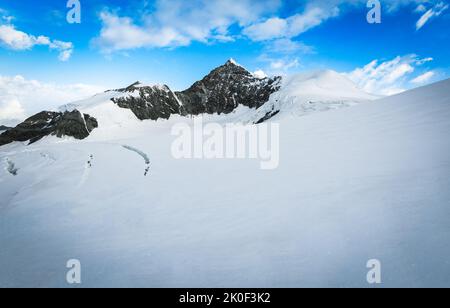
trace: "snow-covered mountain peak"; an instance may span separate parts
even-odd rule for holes
[[[170,91],[170,89],[168,85],[159,83],[153,84],[146,84],[142,82],[138,81],[136,81],[136,82],[127,87],[121,89],[113,90],[114,91],[120,92],[122,93],[139,91],[140,89],[145,88],[149,90],[154,90],[159,91],[157,90],[164,91]]]
[[[213,70],[206,76],[204,77],[206,78],[210,76],[215,76],[219,75],[223,77],[233,75],[252,76],[252,74],[245,68],[241,65],[237,64],[237,62],[231,59],[232,60],[228,60],[225,64],[218,67]]]
[[[225,65],[231,65],[243,67],[243,66],[238,63],[232,58],[230,58],[226,63]]]
[[[377,98],[359,89],[343,75],[331,70],[309,72],[281,78],[277,77],[269,78],[260,74],[251,73],[233,60],[228,60],[225,64],[216,68],[203,78],[184,91],[174,92],[166,84],[147,85],[138,81],[124,88],[105,92],[86,100],[68,104],[60,108],[61,113],[79,111],[98,120],[100,128],[104,127],[121,126],[134,120],[150,120],[169,119],[173,116],[190,116],[204,114],[229,114],[241,107],[248,108],[248,112],[242,116],[241,122],[258,123],[265,121],[280,113],[301,115],[312,112],[335,109]]]
[[[371,100],[379,97],[367,93],[360,89],[351,81],[343,75],[331,70],[323,70],[297,74],[284,78],[282,87],[283,93],[281,94],[292,96],[301,97],[306,100],[323,100],[328,101],[336,99],[353,100]]]
[[[259,108],[255,114],[251,116],[250,122],[260,122],[269,119],[278,114],[288,114],[303,115],[314,112],[323,111],[345,107],[379,98],[379,97],[369,94],[360,89],[351,81],[341,74],[332,70],[321,70],[309,72],[301,73],[289,76],[283,77],[281,84],[280,90],[271,95],[270,99],[266,104]]]

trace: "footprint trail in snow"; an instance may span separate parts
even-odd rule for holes
[[[83,186],[89,177],[93,163],[94,158],[93,154],[91,154],[86,164],[82,175],[81,178],[80,182],[78,186],[81,187]]]

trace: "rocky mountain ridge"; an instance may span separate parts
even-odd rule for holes
[[[127,88],[116,90],[124,94],[111,100],[120,107],[130,109],[141,120],[148,120],[167,119],[176,114],[184,116],[204,114],[229,114],[241,105],[253,108],[259,108],[269,100],[269,96],[280,89],[281,77],[267,78],[258,78],[230,59],[223,65],[213,70],[201,80],[196,82],[189,88],[183,91],[174,92],[166,85],[145,86],[137,82]]]
[[[137,82],[125,88],[108,91],[119,95],[110,96],[111,101],[119,107],[129,109],[140,120],[148,120],[169,119],[172,115],[189,116],[204,114],[229,114],[241,105],[256,109],[268,102],[271,95],[279,90],[281,86],[281,77],[268,78],[255,76],[231,59],[223,65],[213,70],[201,80],[196,82],[189,88],[183,91],[174,92],[166,85],[157,85],[147,86]],[[73,108],[59,112],[43,111],[27,119],[16,127],[3,132],[0,136],[0,146],[16,141],[33,143],[48,135],[54,135],[58,137],[69,136],[78,139],[85,139],[98,125],[96,119]]]
[[[46,136],[53,135],[58,137],[69,136],[78,139],[83,139],[89,136],[93,129],[97,128],[98,124],[96,119],[86,114],[83,114],[77,110],[74,110],[70,112],[55,112],[43,111],[29,118],[14,128],[9,129],[0,135],[0,146],[16,141],[24,142],[28,140],[30,145]]]
[[[4,125],[0,125],[0,131],[6,131],[7,130],[12,128]]]

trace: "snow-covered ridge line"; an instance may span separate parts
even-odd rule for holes
[[[151,85],[145,86],[138,81],[126,88],[109,92],[112,94],[121,92],[111,99],[121,107],[131,109],[140,120],[149,119],[155,120],[159,118],[168,119],[173,113],[185,116],[204,114],[227,114],[235,110],[237,106],[244,105],[256,110],[242,118],[243,123],[259,123],[267,120],[276,115],[280,116],[289,114],[300,115],[323,111],[332,110],[355,105],[380,98],[363,91],[343,75],[331,70],[317,71],[270,79],[261,72],[250,73],[234,61],[229,60],[226,64],[214,70],[202,80],[194,84],[190,89],[179,92],[174,92],[166,85]],[[241,76],[237,85],[234,81],[231,87],[241,89],[239,93],[232,93],[226,84],[237,77]],[[263,97],[252,102],[248,100],[248,93],[254,93],[254,97]],[[156,113],[155,109],[160,109]],[[246,99],[242,100],[245,95]]]
[[[166,85],[147,85],[137,82],[125,88],[114,90],[107,93],[122,93],[112,98],[112,101],[120,107],[131,110],[139,120],[148,120],[169,119],[172,115],[190,116],[202,114],[229,114],[241,105],[253,108],[258,108],[268,101],[271,94],[277,91],[280,77],[269,78],[253,75],[233,60],[229,60],[223,65],[213,70],[201,80],[197,81],[189,88],[183,91],[174,92]]]
[[[339,73],[329,70],[298,74],[291,76],[269,78],[261,71],[250,73],[231,58],[222,66],[215,69],[203,79],[184,91],[174,92],[166,84],[156,84],[146,85],[138,81],[125,88],[105,92],[107,103],[110,99],[121,108],[130,109],[139,120],[150,120],[168,119],[173,115],[189,116],[203,114],[228,114],[236,110],[238,106],[242,105],[255,110],[243,117],[241,121],[245,123],[257,123],[268,120],[273,116],[290,114],[303,115],[314,112],[331,110],[350,106],[379,98],[357,88],[355,84]],[[77,106],[82,109],[83,102],[78,102]],[[92,106],[91,100],[86,100],[86,104]]]
[[[312,113],[338,109],[347,107],[378,99],[380,97],[369,94],[360,89],[351,81],[343,75],[331,70],[320,70],[292,75],[284,77],[281,81],[280,89],[272,94],[268,102],[255,111],[256,112],[247,119],[246,123],[259,123],[275,117],[290,115],[302,116]]]
[[[300,74],[284,78],[278,77],[268,78],[261,72],[251,73],[231,59],[221,66],[213,70],[206,76],[184,91],[174,92],[165,84],[144,85],[140,82],[136,82],[125,88],[107,91],[89,99],[62,106],[59,112],[70,113],[80,110],[101,120],[100,125],[116,120],[108,119],[112,114],[100,114],[98,106],[113,103],[119,107],[131,111],[138,120],[167,120],[174,116],[182,116],[186,117],[209,114],[226,115],[233,113],[242,106],[252,109],[240,121],[244,123],[260,123],[268,120],[275,116],[282,116],[288,114],[302,115],[314,112],[330,110],[354,105],[375,98],[356,87],[353,83],[340,74],[332,71],[323,71]],[[87,132],[89,127],[85,126]]]

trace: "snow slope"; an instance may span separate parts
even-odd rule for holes
[[[259,108],[258,112],[250,118],[252,121],[264,117],[267,113],[275,111],[281,111],[283,116],[291,114],[291,115],[300,116],[316,112],[338,109],[351,106],[380,98],[381,97],[366,93],[360,89],[351,81],[341,74],[331,70],[323,70],[297,74],[283,78],[280,91],[274,93],[266,104]]]
[[[437,84],[358,106],[300,117],[279,117],[271,120],[280,123],[280,167],[272,171],[263,171],[256,160],[175,160],[169,151],[174,137],[169,134],[172,125],[182,120],[189,124],[193,120],[174,117],[168,121],[137,121],[131,111],[117,107],[103,94],[82,105],[81,110],[98,118],[100,126],[86,141],[50,137],[30,146],[14,143],[0,148],[0,258],[0,286],[65,287],[66,263],[69,259],[80,259],[82,266],[82,287],[136,286],[157,287],[368,287],[366,263],[370,259],[378,259],[382,262],[383,286],[390,287],[450,286],[450,155],[450,79]],[[15,176],[9,172],[11,162],[18,171]],[[354,99],[353,93],[337,94]],[[229,118],[240,117],[240,110]],[[220,118],[210,115],[208,122]],[[307,83],[313,88],[321,83]]]

